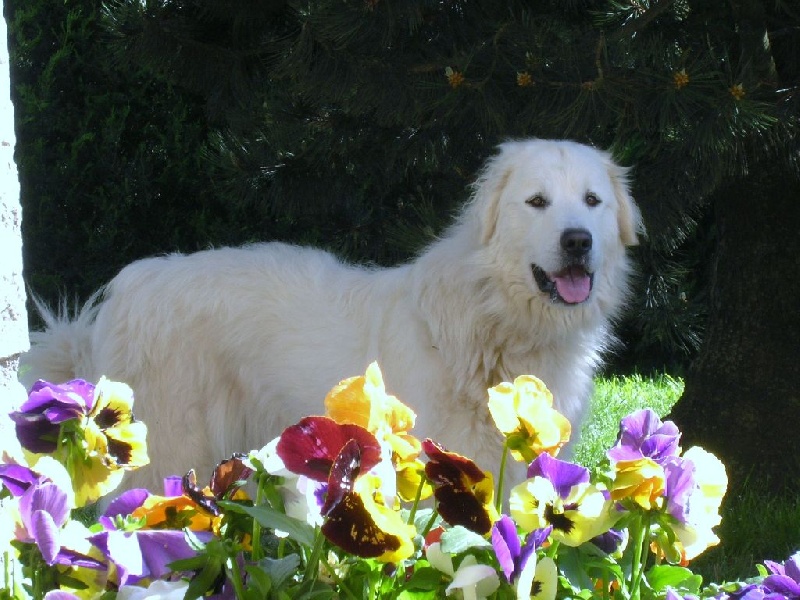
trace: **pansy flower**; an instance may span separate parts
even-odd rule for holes
[[[423,448],[429,458],[425,471],[428,478],[434,485],[434,494],[437,501],[437,510],[444,520],[451,525],[459,525],[484,536],[489,533],[492,525],[499,517],[494,501],[494,490],[493,477],[490,472],[481,470],[473,461],[456,453],[447,451],[430,439],[423,441]]]
[[[436,542],[429,545],[426,549],[426,557],[432,566],[449,577],[451,581],[445,592],[447,596],[460,592],[462,597],[466,600],[481,600],[489,597],[497,590],[500,584],[499,578],[494,568],[484,564],[478,564],[477,559],[472,554],[465,556],[456,569],[454,566],[451,555],[442,551],[440,542]]]
[[[764,561],[764,565],[770,574],[763,578],[760,582],[744,584],[740,583],[738,589],[718,594],[713,597],[718,600],[738,599],[755,600],[795,600],[800,598],[800,552],[796,552],[782,564],[767,560]]]
[[[155,580],[146,587],[127,585],[120,587],[116,595],[116,600],[143,600],[147,599],[168,600],[183,600],[187,594],[189,582],[184,580],[172,581]]]
[[[649,458],[661,465],[671,457],[678,456],[680,452],[680,433],[676,425],[671,421],[663,422],[653,410],[648,408],[636,411],[625,417],[621,421],[617,442],[607,453],[612,462],[627,460],[635,460],[641,458]]]
[[[36,544],[46,564],[76,566],[94,569],[105,569],[105,564],[89,555],[90,548],[86,541],[88,531],[80,524],[70,520],[71,511],[74,506],[74,497],[70,487],[63,487],[69,483],[68,475],[62,466],[51,458],[45,458],[40,462],[41,470],[37,472],[21,465],[0,465],[0,482],[17,500],[17,506],[20,522],[15,535],[19,541]],[[44,475],[44,471],[54,474]]]
[[[503,515],[493,526],[491,537],[494,550],[507,581],[515,587],[518,599],[554,600],[557,588],[557,569],[554,561],[548,557],[537,560],[536,550],[544,543],[551,531],[551,527],[533,531],[528,535],[525,545],[521,545],[515,523],[507,515]]]
[[[616,501],[628,500],[645,510],[657,510],[663,506],[666,482],[664,468],[650,458],[643,457],[638,459],[628,460],[620,460],[614,464],[615,472],[610,491],[612,499]]]
[[[321,511],[327,490],[327,480],[323,482],[293,472],[287,469],[277,452],[279,437],[274,439],[259,450],[251,452],[248,458],[248,463],[255,469],[260,469],[269,474],[280,478],[277,489],[280,494],[285,514],[295,519],[306,522],[313,527],[321,526],[323,521]],[[276,536],[285,537],[287,532],[276,531]]]
[[[771,593],[782,594],[788,598],[800,598],[800,552],[796,552],[782,564],[767,560],[764,564],[771,574],[764,579],[763,584]]]
[[[374,436],[361,426],[350,424],[340,424],[329,417],[304,417],[300,422],[285,429],[278,441],[276,450],[287,469],[297,474],[301,474],[318,481],[327,482],[334,462],[341,451],[350,440],[356,440],[360,449],[360,468],[365,472],[377,465],[381,457],[381,448]]]
[[[48,454],[56,451],[59,441],[60,424],[66,421],[80,419],[92,409],[94,398],[94,385],[83,380],[78,379],[59,385],[40,380],[34,384],[28,394],[28,398],[18,410],[11,413],[10,417],[14,421],[18,440],[23,448],[33,453]]]
[[[516,378],[513,383],[504,382],[488,390],[490,413],[500,431],[506,436],[507,446],[515,460],[529,463],[543,451],[554,456],[569,440],[571,433],[571,425],[568,419],[553,408],[553,396],[542,381],[534,376],[524,375]]]
[[[609,496],[589,481],[588,470],[577,465],[556,459],[544,453],[537,457],[529,467],[528,473],[529,479],[514,487],[511,491],[509,503],[512,517],[522,529],[528,532],[552,526],[552,538],[569,546],[577,546],[608,530],[620,518]]]
[[[680,457],[674,457],[664,465],[666,480],[665,498],[667,512],[672,518],[672,530],[677,537],[678,547],[668,548],[666,543],[660,543],[661,549],[671,560],[677,559],[676,552],[680,554],[680,560],[687,561],[691,560],[710,547],[719,543],[719,538],[713,530],[722,521],[719,512],[722,500],[727,490],[727,475],[723,463],[715,456],[699,447],[692,447]]]
[[[388,445],[397,474],[397,490],[402,500],[412,500],[420,486],[423,485],[421,498],[429,497],[432,492],[430,486],[424,485],[420,473],[425,467],[418,459],[421,451],[420,441],[409,433],[415,424],[416,415],[410,408],[392,395],[387,394],[381,371],[377,363],[373,362],[369,365],[364,376],[353,377],[343,380],[328,393],[325,399],[326,414],[339,423],[347,423],[359,425],[374,435],[379,443]]]
[[[327,539],[346,551],[357,556],[376,559],[381,562],[397,563],[411,556],[414,550],[413,538],[417,530],[404,522],[398,513],[379,501],[380,478],[367,473],[361,476],[360,454],[361,450],[356,440],[349,440],[339,453],[331,469],[326,498],[321,511],[325,518],[321,530]]]
[[[157,579],[173,573],[168,565],[175,561],[195,557],[197,552],[182,530],[140,530],[134,531],[108,530],[92,535],[89,539],[114,566],[118,585],[133,584],[146,579]],[[207,541],[212,538],[212,534],[205,532],[199,532],[193,535],[202,541]]]
[[[244,454],[234,454],[228,459],[221,461],[213,471],[209,485],[203,488],[198,487],[194,470],[190,470],[182,479],[182,492],[196,504],[212,515],[219,516],[221,512],[217,502],[224,499],[247,499],[247,494],[242,488],[254,471],[244,463]]]
[[[120,586],[136,583],[144,579],[159,578],[171,573],[170,562],[195,556],[197,552],[189,542],[183,528],[192,529],[196,537],[203,542],[211,540],[215,517],[205,511],[186,495],[157,496],[144,489],[133,489],[122,494],[112,502],[98,521],[106,528],[102,532],[92,535],[89,539],[115,567],[117,582]],[[167,493],[172,494],[181,493],[173,479],[169,479],[165,486]]]
[[[381,448],[374,435],[362,427],[354,424],[341,424],[327,417],[306,417],[297,424],[286,429],[279,439],[276,451],[288,470],[327,484],[327,492],[321,511],[324,519],[321,531],[330,541],[356,556],[373,558],[385,562],[398,562],[413,554],[414,527],[404,523],[398,514],[382,501],[379,478],[372,476],[370,472],[381,464]]]
[[[39,380],[32,388],[27,401],[10,416],[15,423],[18,437],[23,448],[33,454],[30,458],[33,467],[41,454],[51,454],[68,469],[72,478],[78,506],[83,506],[114,490],[120,484],[125,470],[135,469],[148,464],[145,423],[134,421],[132,414],[133,398],[131,390],[127,385],[102,378],[96,386],[81,380],[75,380],[59,386]]]

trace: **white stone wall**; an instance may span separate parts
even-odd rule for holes
[[[22,254],[20,188],[17,170],[14,160],[15,137],[14,128],[14,111],[10,96],[10,82],[7,23],[3,17],[3,0],[0,0],[0,449],[15,451],[13,443],[16,439],[7,414],[25,400],[25,390],[17,381],[18,356],[29,348],[25,292],[22,275]]]

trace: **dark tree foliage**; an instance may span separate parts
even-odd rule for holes
[[[735,215],[746,222],[746,207],[792,200],[798,173],[800,15],[795,2],[692,0],[629,1],[305,0],[117,0],[107,7],[104,21],[113,43],[101,36],[93,3],[88,31],[74,40],[65,35],[69,11],[42,13],[28,23],[48,22],[45,45],[24,28],[27,3],[11,2],[22,145],[23,203],[26,221],[71,219],[52,229],[25,232],[33,273],[60,273],[71,268],[96,274],[91,260],[60,262],[56,271],[46,269],[50,236],[60,261],[79,254],[68,245],[80,237],[91,244],[93,260],[120,264],[153,251],[248,239],[288,239],[330,247],[349,258],[386,264],[405,259],[440,229],[465,197],[476,170],[496,143],[512,136],[567,137],[612,149],[622,163],[633,166],[634,189],[651,235],[639,252],[642,273],[635,302],[622,330],[629,351],[620,362],[681,364],[696,350],[708,306],[707,340],[720,340],[719,331],[741,331],[738,340],[756,333],[762,346],[795,336],[793,320],[776,321],[768,331],[743,329],[742,314],[717,310],[739,301],[737,282],[753,292],[774,284],[766,272],[791,273],[796,255],[776,253],[768,270],[725,250],[769,241],[745,238]],[[736,412],[719,410],[728,401],[747,413],[741,435],[755,437],[760,417],[752,389],[766,389],[785,427],[797,411],[797,370],[771,371],[768,376],[786,378],[786,388],[765,385],[766,371],[748,363],[748,352],[706,345],[687,379],[687,395],[676,411],[690,441],[698,441],[746,468],[742,448],[751,453],[750,464],[774,461],[767,449],[721,442],[718,437],[737,429]],[[47,87],[61,50],[79,43],[106,51],[97,64],[69,63],[81,77],[66,76],[60,87]],[[38,159],[35,139],[72,149],[84,136],[110,136],[117,145],[86,144],[86,159]],[[795,277],[784,277],[781,294],[759,296],[762,315],[776,315],[777,300],[800,293]],[[79,96],[79,83],[93,76],[103,79],[103,94]],[[753,196],[732,216],[726,198],[745,189]],[[725,351],[739,357],[732,370],[714,370]],[[787,185],[753,186],[753,178],[764,172]],[[752,377],[747,391],[727,378],[732,371]],[[794,226],[794,210],[769,214]],[[734,414],[711,432],[708,417]],[[114,168],[106,177],[79,168]],[[796,469],[777,478],[800,480]],[[79,103],[98,102],[94,112]],[[195,235],[175,235],[184,227]]]
[[[215,243],[237,243],[256,237],[256,221],[241,203],[226,202],[218,191],[204,163],[204,146],[210,131],[200,98],[112,54],[100,13],[101,2],[94,0],[68,0],[64,2],[5,1],[9,26],[12,84],[18,142],[16,152],[22,191],[25,278],[31,290],[54,305],[61,294],[84,300],[129,260],[168,251],[197,249]]]

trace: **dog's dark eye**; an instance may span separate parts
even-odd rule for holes
[[[602,202],[597,196],[597,195],[592,192],[588,192],[585,197],[585,201],[588,206],[593,207],[598,206]]]
[[[541,195],[538,194],[526,200],[526,204],[532,207],[537,208],[545,208],[548,204],[547,200]]]

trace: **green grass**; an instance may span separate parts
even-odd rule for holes
[[[683,382],[666,374],[662,374],[652,378],[635,375],[624,377],[598,378],[595,382],[595,389],[592,401],[591,413],[584,423],[581,432],[579,445],[575,448],[573,459],[580,464],[590,467],[597,464],[616,440],[620,421],[623,417],[637,409],[650,408],[663,417],[667,413],[683,392]]]
[[[757,575],[755,565],[766,559],[782,562],[800,548],[800,497],[789,495],[778,496],[754,483],[743,487],[743,491],[725,498],[721,509],[722,523],[716,530],[722,542],[698,557],[689,565],[694,572],[702,575],[705,583],[737,580]],[[620,419],[635,409],[649,407],[664,417],[683,392],[683,382],[668,375],[661,375],[651,378],[635,375],[626,377],[598,378],[592,401],[592,411],[582,428],[580,441],[574,452],[574,460],[586,466],[594,466],[616,440]]]

